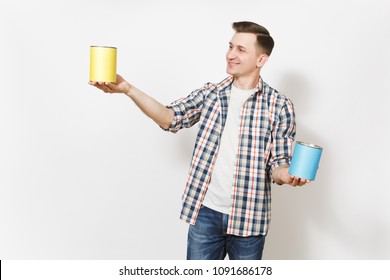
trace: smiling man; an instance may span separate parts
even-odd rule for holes
[[[274,42],[267,29],[253,22],[236,22],[232,24],[235,32],[230,42],[226,56],[228,77],[218,84],[208,83],[196,90],[186,97],[164,106],[126,81],[118,74],[116,83],[92,82],[90,84],[108,93],[123,93],[129,96],[143,112],[165,130],[175,133],[181,129],[190,127],[197,123],[199,128],[184,194],[181,218],[190,224],[188,234],[187,259],[223,259],[228,255],[229,259],[244,260],[261,259],[265,240],[271,218],[271,180],[280,185],[302,186],[310,181],[289,175],[288,171],[295,132],[295,119],[293,105],[289,99],[272,88],[261,79],[260,72],[272,52]]]

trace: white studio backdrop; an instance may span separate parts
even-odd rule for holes
[[[231,22],[243,20],[254,21],[267,27],[276,41],[274,52],[262,71],[262,78],[272,86],[291,98],[295,106],[297,118],[297,140],[315,143],[324,147],[317,180],[305,187],[273,186],[272,221],[264,252],[264,259],[390,259],[390,189],[387,175],[390,169],[388,143],[389,117],[390,35],[389,4],[385,1],[148,1],[0,0],[0,19],[0,259],[185,259],[187,225],[178,218],[197,126],[174,135],[163,131],[140,111],[128,97],[119,94],[109,95],[89,86],[89,45],[109,45],[118,47],[118,72],[136,86],[164,104],[185,96],[207,82],[218,82],[225,77],[225,54],[232,35]]]

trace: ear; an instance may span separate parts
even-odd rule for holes
[[[256,66],[259,68],[260,68],[268,61],[269,57],[267,54],[261,54],[258,59]]]

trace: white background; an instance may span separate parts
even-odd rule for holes
[[[240,20],[254,21],[267,27],[276,42],[273,54],[261,73],[265,81],[292,99],[297,115],[297,140],[315,143],[325,147],[316,181],[302,188],[273,186],[273,218],[264,253],[264,259],[390,259],[390,249],[389,128],[389,120],[390,28],[388,1],[228,1],[151,1],[0,0],[0,259],[185,259],[187,225],[178,218],[197,126],[174,135],[163,131],[140,111],[127,96],[105,94],[89,85],[89,45],[109,45],[118,47],[118,73],[165,105],[185,95],[207,82],[218,82],[225,77],[225,54],[232,35],[231,23]]]

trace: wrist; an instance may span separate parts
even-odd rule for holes
[[[272,174],[272,178],[276,184],[281,185],[283,185],[285,183],[283,179],[283,175],[282,172],[287,171],[289,167],[289,166],[285,164],[280,166],[279,166],[275,168]]]
[[[128,83],[126,83],[123,93],[128,96],[131,97],[132,97],[133,91],[133,87]]]
[[[274,182],[275,183],[279,185],[281,185],[284,183],[280,180],[280,176],[279,174],[280,170],[279,168],[275,168],[273,172],[272,173],[272,178]]]

